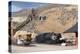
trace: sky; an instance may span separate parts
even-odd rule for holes
[[[21,10],[24,9],[37,8],[41,6],[47,5],[43,3],[39,3],[29,2],[21,2],[17,1],[13,1],[12,1],[10,6],[9,4],[9,9],[11,5],[11,12],[16,12]],[[9,10],[10,12],[10,9]]]

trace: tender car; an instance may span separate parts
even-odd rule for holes
[[[14,39],[17,41],[13,42],[18,45],[28,45],[32,43],[32,34],[28,32],[24,31],[26,32],[22,31],[18,31],[18,33],[17,31],[14,37]],[[13,39],[13,41],[14,41],[14,40]]]
[[[31,40],[32,40],[31,34],[27,34],[24,40],[23,38],[20,34],[19,37],[20,38],[18,38],[16,43],[18,44],[22,44],[27,45],[31,44]]]
[[[59,44],[67,42],[66,41],[66,39],[62,39],[62,37],[60,33],[49,32],[47,33],[42,33],[36,36],[36,42],[38,43],[42,43],[55,44]]]

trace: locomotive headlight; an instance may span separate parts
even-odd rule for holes
[[[52,40],[56,40],[57,38],[54,34],[51,38]]]

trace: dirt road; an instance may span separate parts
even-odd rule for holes
[[[17,53],[21,53],[25,52],[23,53],[28,52],[36,52],[45,51],[49,51],[60,50],[64,50],[77,49],[77,46],[64,46],[56,45],[44,44],[32,44],[29,46],[20,46],[12,45],[12,51],[14,54]]]

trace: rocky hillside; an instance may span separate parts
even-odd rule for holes
[[[54,32],[52,31],[57,32],[63,32],[68,29],[72,27],[72,26],[76,24],[77,20],[77,7],[75,6],[66,6],[68,7],[65,6],[63,7],[58,7],[52,8],[45,10],[38,15],[42,15],[47,16],[47,17],[46,21],[42,24],[38,25],[37,28],[39,31],[48,32]]]
[[[17,12],[12,12],[12,17],[21,17],[28,16],[31,12],[31,10],[29,9],[25,9],[21,10]]]
[[[35,31],[40,32],[60,32],[60,33],[65,31],[74,26],[77,22],[78,17],[77,16],[77,6],[75,5],[66,5],[60,4],[62,5],[58,4],[47,4],[47,5],[40,7],[36,9],[37,15],[38,17],[36,18],[39,18],[39,16],[46,16],[46,20],[41,21],[40,19],[36,20],[33,20],[31,21],[20,29],[20,30],[31,31],[29,32],[33,31],[31,32],[37,32]],[[21,10],[21,11],[14,13],[13,14],[14,17],[21,16],[21,17],[24,16],[28,16],[31,12],[31,10]]]

